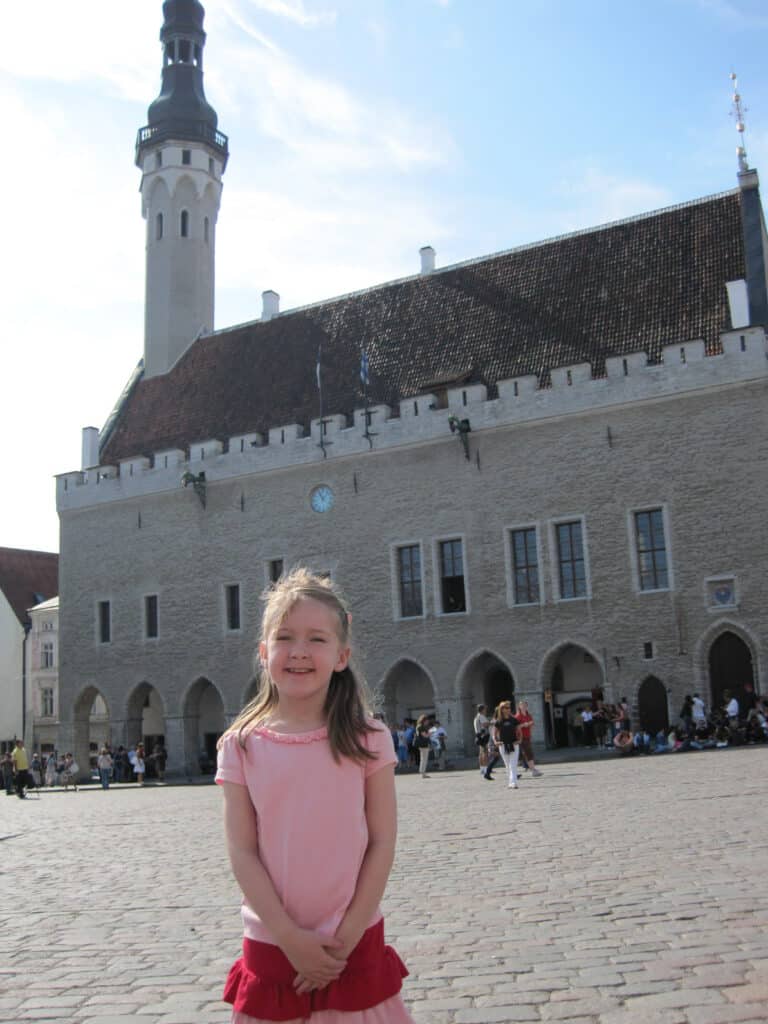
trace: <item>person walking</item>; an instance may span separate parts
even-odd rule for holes
[[[102,788],[105,790],[109,789],[110,778],[113,765],[113,759],[109,752],[107,747],[102,747],[100,753],[97,758],[97,766],[99,773]]]
[[[417,723],[414,741],[414,748],[417,750],[419,758],[419,773],[422,778],[429,778],[428,771],[429,758],[431,750],[431,742],[429,736],[429,728],[425,717],[421,717]]]
[[[485,704],[478,704],[473,722],[473,726],[475,735],[475,740],[478,750],[478,764],[481,774],[483,774],[488,764],[488,745],[490,737],[490,720],[487,715],[487,709]]]
[[[69,751],[65,755],[61,773],[61,781],[66,792],[70,784],[72,784],[76,793],[78,789],[77,779],[80,768]]]
[[[14,782],[16,794],[20,799],[24,799],[26,794],[25,791],[32,781],[29,772],[29,760],[22,738],[17,738],[15,742],[15,746],[11,753],[14,773]]]
[[[519,788],[517,773],[520,745],[520,729],[518,720],[513,714],[511,701],[502,701],[498,707],[498,717],[494,720],[492,729],[497,747],[508,770],[509,776],[508,788]],[[487,778],[490,771],[486,771]]]
[[[527,700],[518,701],[516,717],[520,727],[520,751],[526,762],[532,777],[541,777],[542,772],[536,768],[531,737],[534,720],[530,713]]]
[[[0,762],[0,768],[2,771],[2,780],[7,795],[11,797],[14,793],[14,763],[10,751],[2,755]]]
[[[167,753],[163,744],[159,743],[155,745],[152,756],[158,781],[164,782],[167,759]]]
[[[133,771],[136,776],[136,780],[139,786],[144,786],[144,779],[146,766],[145,763],[145,750],[143,744],[139,743],[136,748],[135,752],[135,756],[133,764]]]
[[[48,753],[45,763],[45,785],[50,788],[56,784],[57,774],[57,756],[54,750]]]

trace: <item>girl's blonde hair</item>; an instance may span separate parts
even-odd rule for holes
[[[370,723],[370,700],[365,682],[350,660],[344,670],[332,673],[323,710],[326,720],[331,753],[337,762],[342,755],[360,761],[376,758],[361,741],[364,734],[376,730]],[[350,647],[351,617],[343,597],[331,581],[298,566],[262,594],[264,603],[260,639],[266,643],[293,608],[302,600],[316,600],[333,612],[338,638],[342,647]],[[277,688],[260,658],[257,649],[255,662],[259,683],[258,693],[244,708],[219,740],[219,748],[226,735],[236,733],[241,747],[245,748],[245,740],[251,731],[270,717],[278,705],[279,696]]]

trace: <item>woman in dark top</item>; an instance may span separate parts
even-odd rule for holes
[[[510,701],[504,701],[498,705],[498,714],[493,724],[493,730],[497,745],[509,772],[509,788],[518,788],[517,769],[520,747],[520,726],[518,720],[513,714],[512,706]]]

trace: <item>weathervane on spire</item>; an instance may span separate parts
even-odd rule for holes
[[[746,151],[744,144],[744,137],[745,127],[744,118],[747,108],[742,106],[741,96],[738,90],[737,75],[733,70],[730,74],[730,78],[733,84],[733,108],[731,114],[735,119],[736,123],[736,129],[740,136],[740,143],[737,148],[737,154],[740,174],[749,170]]]

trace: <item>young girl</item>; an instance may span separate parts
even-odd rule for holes
[[[282,578],[266,596],[259,656],[261,667],[261,689],[220,740],[217,780],[223,789],[225,831],[233,872],[243,892],[244,951],[229,973],[223,998],[233,1005],[232,1024],[261,1024],[272,1021],[319,1024],[413,1024],[399,995],[406,969],[393,949],[385,944],[380,903],[394,857],[396,826],[393,744],[388,730],[367,713],[361,684],[350,665],[350,615],[330,582],[299,568]]]

